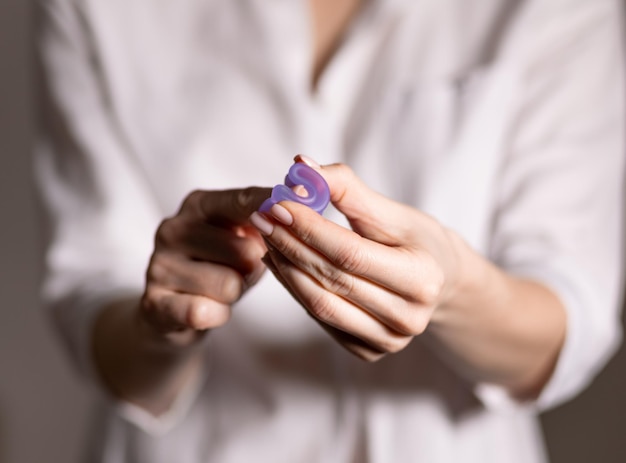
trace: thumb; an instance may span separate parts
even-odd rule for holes
[[[392,200],[373,190],[364,183],[354,172],[351,168],[344,164],[330,164],[332,165],[319,166],[309,165],[320,173],[329,185],[332,203],[341,213],[345,215],[354,231],[360,235],[377,242],[389,245],[395,245],[400,244],[400,240],[409,230],[409,217],[413,214],[413,210],[407,206]]]
[[[250,215],[259,208],[262,203],[271,195],[271,188],[249,187],[250,188],[216,191],[204,191],[200,190],[192,193],[186,198],[181,208],[180,214],[193,215],[208,223],[216,225],[242,225],[246,224]]]

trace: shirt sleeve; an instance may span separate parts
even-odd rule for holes
[[[41,72],[40,105],[40,134],[34,156],[35,172],[43,214],[45,242],[45,270],[43,286],[43,301],[78,368],[95,385],[99,385],[91,359],[91,333],[93,323],[101,309],[110,302],[131,297],[138,300],[143,291],[145,272],[153,246],[154,234],[162,215],[146,179],[117,119],[97,57],[90,45],[89,29],[80,5],[67,0],[39,1],[38,8],[38,60]],[[156,419],[148,420],[142,412],[129,404],[120,404],[118,408],[127,419],[148,431],[168,427]],[[174,404],[173,411],[160,421],[171,423],[173,415],[182,416],[181,404]],[[180,402],[190,404],[189,393],[185,392]],[[196,390],[198,385],[191,385],[189,390]]]
[[[491,258],[510,273],[542,282],[558,296],[566,309],[567,319],[566,339],[552,377],[533,406],[540,410],[553,407],[571,398],[588,385],[618,347],[621,339],[620,307],[622,272],[622,188],[625,128],[623,59],[619,3],[614,1],[564,1],[560,2],[534,2],[536,7],[525,12],[527,21],[523,44],[507,51],[523,63],[518,115],[512,127],[507,157],[499,178],[498,201],[493,228]],[[495,386],[479,385],[478,394],[488,404],[502,403],[504,396]]]

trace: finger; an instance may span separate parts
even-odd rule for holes
[[[374,362],[379,360],[384,357],[387,353],[378,351],[356,337],[325,324],[318,321],[318,324],[336,341],[353,354],[362,359],[369,362]]]
[[[228,305],[232,304],[241,298],[244,292],[259,279],[263,270],[263,266],[259,264],[257,272],[246,279],[237,271],[229,267],[208,262],[194,261],[174,253],[157,253],[152,257],[147,274],[147,284],[155,284],[175,292],[203,296]]]
[[[293,262],[305,264],[305,259],[298,256],[301,249],[294,237],[325,257],[334,267],[343,273],[358,276],[387,289],[408,301],[430,305],[438,296],[443,279],[437,265],[430,255],[418,249],[410,249],[384,245],[363,237],[358,234],[325,219],[305,206],[292,202],[283,202],[269,210],[272,217],[282,224],[271,227],[271,233],[267,234],[268,229],[259,228],[269,242]],[[291,218],[286,218],[285,213]]]
[[[269,253],[273,264],[282,281],[293,292],[306,310],[319,321],[358,338],[379,352],[397,352],[405,347],[410,341],[412,337],[399,334],[390,329],[368,313],[344,299],[324,289],[308,275],[296,267],[283,256],[270,248]]]
[[[413,336],[421,334],[425,329],[428,323],[432,312],[432,308],[413,301],[370,280],[351,273],[336,265],[325,256],[298,240],[282,227],[276,226],[269,242],[273,248],[283,256],[292,264],[316,281],[321,287],[361,308],[394,331],[406,335]]]
[[[195,295],[178,293],[155,285],[148,285],[141,301],[141,309],[145,320],[157,329],[165,333],[187,329],[204,330],[221,326],[229,320],[231,311],[230,306],[208,298]]]
[[[358,338],[335,328],[325,323],[314,317],[310,317],[334,339],[349,351],[361,359],[372,362],[381,359],[385,354],[377,350]],[[291,295],[302,307],[306,309],[306,307],[300,299],[298,295],[280,273],[271,258],[269,252],[264,256],[263,261],[267,267],[273,274],[276,278]]]
[[[338,210],[345,215],[354,230],[361,235],[375,241],[389,245],[397,245],[402,243],[401,238],[410,233],[414,233],[414,227],[408,219],[417,212],[405,205],[392,200],[371,189],[345,164],[335,164],[320,166],[303,157],[297,156],[296,161],[305,162],[323,176],[329,186],[331,197],[331,201]]]
[[[264,200],[270,197],[272,188],[250,187],[249,188],[218,191],[207,191],[197,190],[188,195],[181,207],[179,214],[201,219],[202,221],[216,225],[231,225],[246,224],[249,216],[258,209]]]
[[[256,240],[248,229],[246,237],[229,230],[182,217],[175,217],[163,221],[157,231],[155,241],[155,250],[160,251],[174,251],[179,252],[192,259],[225,265],[233,268],[243,275],[247,275],[256,271],[260,265],[260,259],[265,252],[265,245],[255,232]]]

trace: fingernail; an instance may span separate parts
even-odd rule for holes
[[[302,154],[298,154],[294,159],[295,162],[301,162],[309,166],[310,167],[317,169],[321,168],[320,164],[318,163],[314,160],[307,156]]]
[[[272,224],[260,214],[258,212],[254,212],[250,217],[249,220],[255,228],[257,228],[262,235],[266,235],[268,236],[272,234],[274,228]]]
[[[293,218],[290,212],[286,208],[279,204],[276,204],[271,207],[270,212],[277,220],[285,225],[289,226],[293,224]]]

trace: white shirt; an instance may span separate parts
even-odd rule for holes
[[[108,300],[140,294],[156,228],[193,189],[219,189],[281,183],[295,153],[305,153],[322,163],[345,161],[374,189],[435,216],[504,270],[543,282],[561,298],[568,312],[567,338],[553,376],[535,404],[515,404],[496,386],[470,383],[446,366],[418,337],[406,350],[374,364],[365,364],[336,345],[269,274],[235,306],[232,321],[208,335],[206,380],[189,387],[165,417],[156,420],[132,405],[109,403],[89,461],[166,463],[423,462],[529,463],[545,461],[535,413],[572,397],[588,384],[619,343],[620,205],[623,156],[624,102],[619,2],[606,0],[396,0],[367,2],[312,96],[310,89],[312,43],[305,1],[285,0],[44,0],[39,42],[46,80],[42,111],[45,129],[36,153],[36,168],[50,230],[44,296],[72,353],[90,377],[89,330],[95,315]]]

